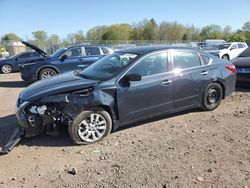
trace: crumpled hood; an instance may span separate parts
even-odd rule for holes
[[[35,83],[29,86],[20,93],[19,98],[23,101],[32,101],[43,98],[49,96],[62,93],[66,93],[70,91],[78,90],[88,88],[98,83],[96,82],[98,81],[85,79],[76,75],[74,72],[67,72],[69,73],[61,74],[57,75],[57,76],[42,80]]]

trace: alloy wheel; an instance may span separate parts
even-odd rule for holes
[[[210,88],[208,91],[207,100],[208,104],[213,105],[217,103],[220,97],[218,91],[214,88]]]
[[[41,74],[41,79],[45,79],[56,75],[53,71],[46,71],[44,72],[43,72],[42,76]]]
[[[4,74],[7,74],[12,72],[12,67],[9,65],[2,65],[1,70]]]
[[[82,140],[86,142],[94,142],[102,138],[105,133],[107,128],[107,124],[106,120],[101,114],[93,113],[86,118],[82,121],[80,123],[78,127],[78,134],[81,139]]]

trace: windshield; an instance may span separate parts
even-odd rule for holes
[[[222,45],[218,45],[213,48],[213,50],[220,50],[230,48],[228,47],[232,44],[220,44]]]
[[[56,58],[62,55],[62,53],[63,53],[68,49],[66,48],[62,48],[60,49],[59,49],[54,53],[51,55],[52,57]]]
[[[137,59],[137,55],[133,54],[119,53],[114,53],[116,54],[109,55],[97,61],[79,73],[79,75],[81,75],[89,79],[98,80],[103,81],[112,78],[121,72],[125,68]]]

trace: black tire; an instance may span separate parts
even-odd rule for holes
[[[105,137],[110,134],[110,133],[112,129],[112,121],[111,117],[108,112],[104,110],[101,108],[93,108],[88,110],[87,110],[80,113],[73,121],[68,127],[68,131],[71,138],[74,143],[77,144],[81,145],[83,144],[85,145],[95,143],[100,141]],[[89,117],[92,115],[96,115],[96,114],[100,115],[106,122],[106,129],[102,131],[102,136],[96,140],[90,141],[83,140],[80,136],[79,130],[80,132],[82,127],[81,125],[85,125],[82,122],[87,122]],[[87,133],[84,134],[87,134],[88,135],[90,131],[86,129],[82,131]],[[95,126],[94,129],[95,127],[100,125],[93,125]],[[95,133],[91,133],[93,134],[98,135]],[[92,132],[96,132],[94,131],[92,130]],[[83,127],[86,128],[85,126]]]
[[[207,111],[211,111],[217,108],[221,102],[223,95],[223,90],[220,84],[216,83],[212,83],[208,85],[204,94],[202,98],[202,109]]]
[[[223,54],[222,59],[230,61],[229,60],[229,56],[228,55],[224,55]]]
[[[40,80],[54,76],[58,74],[54,69],[50,68],[44,68],[46,69],[42,69],[39,73],[38,78]]]
[[[13,69],[11,65],[7,64],[3,64],[1,67],[1,71],[3,74],[7,74],[12,73]]]

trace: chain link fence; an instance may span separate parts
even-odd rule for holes
[[[197,42],[189,41],[176,41],[154,40],[84,40],[80,43],[76,44],[71,43],[68,41],[62,41],[64,42],[59,41],[45,40],[47,41],[30,40],[32,41],[27,41],[38,47],[47,53],[50,54],[54,53],[56,51],[61,48],[70,46],[75,45],[83,44],[90,45],[99,45],[106,46],[110,47],[114,49],[120,49],[128,47],[138,46],[153,45],[170,45],[186,47],[195,47],[197,46]],[[0,58],[4,57],[8,57],[23,52],[33,50],[23,45],[20,41],[2,40],[0,44]]]

